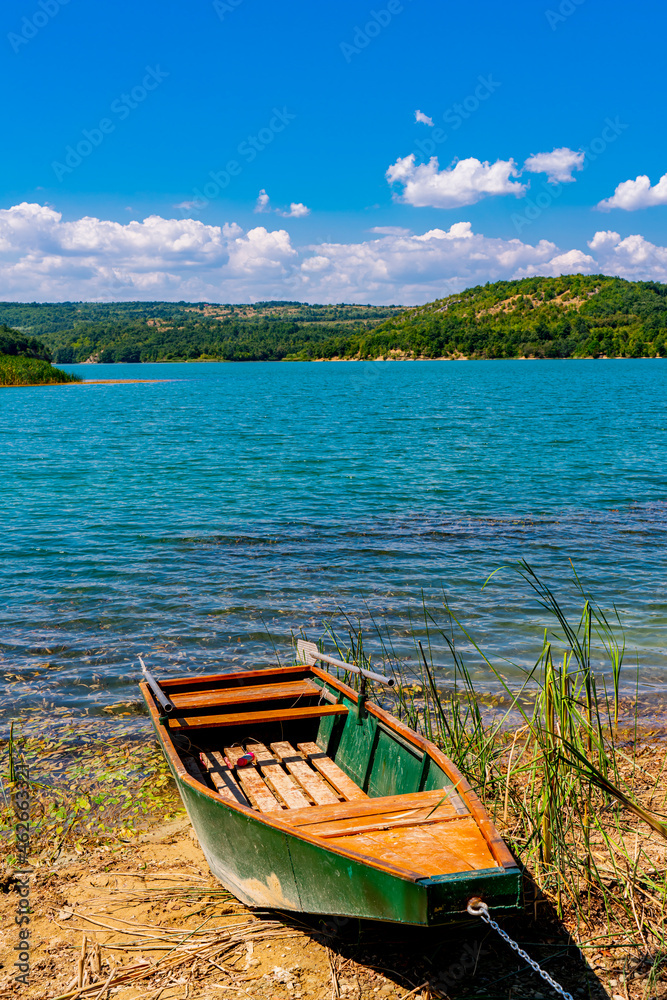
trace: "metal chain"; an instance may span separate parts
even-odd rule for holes
[[[481,917],[483,921],[493,928],[510,947],[561,996],[566,1000],[574,1000],[571,994],[567,992],[534,960],[500,927],[496,921],[491,918],[487,904],[480,900],[475,899],[470,901],[467,907],[467,911],[470,915]]]

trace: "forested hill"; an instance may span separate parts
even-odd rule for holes
[[[517,358],[622,357],[664,356],[667,352],[667,285],[651,282],[633,282],[601,275],[591,276],[574,275],[555,278],[539,277],[478,286],[424,306],[408,309],[384,322],[357,344],[347,344],[338,352],[370,358],[400,354],[415,357]]]
[[[51,356],[44,343],[39,340],[12,329],[5,325],[0,325],[0,355],[6,356],[30,358],[51,361]]]
[[[363,337],[375,326],[401,311],[400,306],[312,305],[297,302],[271,301],[247,305],[219,305],[203,303],[167,302],[20,304],[0,302],[0,321],[16,328],[25,336],[37,336],[53,354],[55,361],[62,364],[90,361],[107,363],[172,360],[222,360],[226,361],[281,360],[305,351],[317,357],[317,345],[341,336]]]
[[[651,282],[631,282],[612,277],[575,275],[556,278],[537,277],[483,285],[415,308],[345,305],[328,306],[279,301],[244,305],[225,305],[157,302],[29,304],[0,303],[0,322],[15,328],[11,334],[54,356],[56,363],[203,360],[245,361],[262,360],[306,360],[340,358],[538,358],[666,356],[667,285]]]

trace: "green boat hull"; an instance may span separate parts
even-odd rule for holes
[[[149,703],[155,730],[212,873],[240,900],[251,907],[271,908],[344,918],[358,918],[431,927],[467,918],[466,906],[472,897],[484,899],[495,912],[514,911],[521,907],[522,874],[511,862],[491,868],[417,879],[390,865],[378,866],[331,847],[331,841],[317,842],[249,810],[236,809],[187,776],[174,753],[169,731]],[[380,761],[376,752],[371,764],[372,747],[378,748],[379,719],[367,716],[359,721],[352,710],[335,734],[336,720],[321,720],[317,738],[322,747],[334,741],[339,749],[349,747],[346,771],[364,782],[371,795],[392,794],[385,785],[391,770],[396,794],[415,790],[409,743],[399,741]],[[421,767],[420,791],[430,783],[438,789],[435,762],[428,762],[434,771],[430,781],[425,760]],[[356,711],[355,696],[350,691],[350,697],[341,699]]]

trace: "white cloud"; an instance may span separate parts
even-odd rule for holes
[[[198,208],[199,204],[195,199],[190,201],[186,200],[174,205],[172,207],[184,210],[190,212]]]
[[[600,231],[596,232],[592,240],[588,242],[589,248],[595,251],[611,249],[618,244],[621,240],[620,234],[609,230],[604,232]]]
[[[411,230],[403,227],[393,226],[378,226],[370,229],[369,232],[383,236],[405,236],[410,235]]]
[[[290,204],[289,209],[273,208],[270,203],[270,199],[265,189],[261,189],[258,196],[254,210],[255,213],[264,213],[273,212],[285,218],[300,218],[310,215],[310,210],[305,204],[293,202]]]
[[[510,179],[518,174],[514,160],[498,160],[494,163],[482,162],[473,157],[458,161],[453,167],[440,170],[437,157],[432,157],[427,164],[416,165],[414,152],[403,158],[399,158],[385,173],[390,184],[400,184],[403,188],[401,194],[394,196],[396,200],[418,207],[454,208],[474,204],[486,196],[509,194],[520,196],[526,192],[526,186]]]
[[[264,189],[261,189],[258,196],[254,210],[254,212],[259,213],[272,211],[269,204],[270,200],[268,195]]]
[[[310,209],[305,204],[292,202],[289,211],[280,211],[277,213],[286,218],[300,218],[308,216],[310,213]]]
[[[640,175],[634,180],[628,180],[619,184],[616,188],[613,196],[600,202],[596,208],[605,212],[615,208],[631,211],[653,206],[667,204],[667,172],[659,180],[656,185],[652,186],[649,177],[645,175]]]
[[[431,127],[435,126],[432,118],[428,116],[420,110],[415,110],[415,122],[425,124]]]
[[[656,246],[637,233],[623,239],[616,231],[597,232],[588,246],[597,253],[598,260],[605,266],[601,269],[613,274],[617,274],[630,280],[654,280],[667,283],[667,247]]]
[[[234,222],[214,227],[193,219],[165,219],[159,216],[123,223],[86,217],[67,222],[52,207],[25,203],[0,211],[0,297],[6,301],[131,300],[255,301],[259,299],[295,299],[324,302],[421,303],[484,282],[532,275],[570,273],[609,273],[632,279],[667,281],[667,247],[656,246],[640,235],[622,236],[612,231],[594,233],[587,247],[563,246],[542,239],[535,244],[477,234],[466,220],[411,236],[408,232],[373,233],[371,238],[355,243],[320,243],[296,247],[286,229],[260,226],[245,231]]]
[[[555,148],[551,153],[540,153],[532,155],[525,161],[523,169],[533,173],[547,173],[549,183],[566,183],[576,181],[572,174],[574,170],[581,171],[584,165],[585,151],[576,152],[567,147]]]
[[[564,253],[557,254],[546,263],[534,264],[519,269],[514,276],[519,277],[538,275],[555,276],[577,273],[588,274],[595,273],[598,268],[594,258],[577,249],[573,249]]]

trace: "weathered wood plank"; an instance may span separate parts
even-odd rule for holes
[[[319,748],[315,742],[298,743],[298,749],[305,754],[309,763],[321,773],[337,792],[347,800],[368,799],[367,794],[350,778],[325,754]]]
[[[419,810],[435,808],[447,796],[443,790],[436,790],[391,796],[371,798],[367,797],[363,800],[347,801],[332,805],[314,807],[287,815],[283,819],[296,826],[307,826],[311,824],[324,823],[369,816],[400,814],[405,813],[404,818],[410,818],[411,814]],[[444,802],[442,808],[450,808],[450,815],[456,815],[455,811]]]
[[[402,812],[387,814],[379,813],[363,817],[344,819],[325,823],[308,825],[307,829],[310,834],[327,839],[334,838],[378,830],[384,830],[424,826],[446,822],[455,822],[469,818],[455,814],[453,816],[451,810],[446,806],[432,807],[417,809],[412,809]]]
[[[338,804],[339,798],[336,794],[314,770],[307,764],[302,756],[296,752],[289,742],[276,742],[271,744],[271,749],[298,783],[314,801],[317,805]]]
[[[221,754],[217,752],[203,752],[199,755],[201,763],[205,768],[221,798],[247,806],[251,804],[239,786]]]
[[[212,689],[201,691],[172,694],[171,699],[177,710],[215,707],[276,700],[296,700],[303,697],[320,697],[322,693],[320,686],[311,681],[305,680],[271,684],[240,686],[224,689]]]
[[[293,667],[268,668],[235,672],[173,678],[160,680],[160,686],[164,689],[198,690],[213,685],[223,688],[246,685],[255,678],[265,683],[271,682],[271,678],[275,678],[276,682],[281,682],[286,675],[290,675],[295,679],[300,676],[304,678],[313,674],[308,667],[300,666],[291,666]]]
[[[480,865],[469,858],[465,849],[454,841],[444,841],[436,832],[445,827],[449,831],[466,823],[475,824],[471,818],[455,823],[446,823],[433,826],[365,833],[337,839],[335,844],[377,860],[405,866],[408,862],[411,869],[422,873],[422,877],[496,867],[492,857],[487,848],[485,864]],[[478,830],[478,836],[483,845],[483,839]]]
[[[168,717],[168,728],[172,730],[197,730],[247,724],[254,726],[272,722],[285,722],[316,718],[331,715],[338,715],[347,714],[348,708],[342,705],[320,705],[310,707],[263,710],[194,717],[189,718],[172,716]]]
[[[284,808],[267,786],[254,765],[249,765],[236,770],[238,780],[251,802],[254,808],[263,813],[282,812]],[[239,759],[245,752],[242,747],[227,747],[224,751],[225,755],[234,767]]]
[[[285,772],[281,765],[262,743],[248,743],[246,748],[256,754],[255,764],[259,769],[263,778],[278,798],[287,808],[300,810],[311,806],[308,800],[299,789],[290,775]]]

